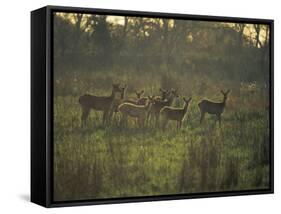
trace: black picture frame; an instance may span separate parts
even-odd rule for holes
[[[243,195],[266,194],[274,192],[274,78],[274,21],[267,19],[257,19],[230,17],[177,14],[168,13],[148,12],[86,8],[74,7],[47,6],[31,12],[31,201],[45,207],[55,207],[84,205],[105,204],[135,202],[169,200],[212,197],[233,196]],[[236,191],[208,193],[198,193],[170,195],[105,199],[54,202],[53,197],[53,98],[53,28],[53,12],[64,12],[89,13],[111,15],[168,18],[188,20],[213,21],[221,21],[245,23],[265,24],[269,24],[271,33],[270,40],[270,117],[270,188],[262,190]]]

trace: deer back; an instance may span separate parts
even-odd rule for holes
[[[118,108],[118,110],[123,114],[128,115],[133,117],[137,117],[144,116],[147,110],[147,106],[141,105],[137,105],[130,103],[125,103],[121,104]]]
[[[201,111],[202,112],[206,112],[210,114],[221,114],[224,110],[225,104],[224,102],[218,103],[207,100],[202,100],[198,105]]]

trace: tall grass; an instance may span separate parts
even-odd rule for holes
[[[55,79],[54,118],[54,200],[76,200],[96,198],[105,198],[190,193],[258,189],[268,188],[269,184],[269,114],[267,109],[268,101],[262,92],[257,91],[249,96],[248,91],[241,91],[238,84],[229,81],[209,80],[205,77],[172,74],[168,76],[160,75],[156,72],[140,76],[128,71],[109,73],[106,77],[100,73],[93,73],[91,77],[86,77],[75,75],[67,76],[63,79]],[[80,128],[80,116],[81,112],[78,100],[79,96],[85,93],[104,94],[110,94],[110,83],[119,81],[129,84],[127,96],[132,98],[134,89],[145,89],[147,94],[157,94],[159,86],[179,88],[180,94],[187,97],[192,95],[193,100],[190,106],[181,130],[177,132],[175,123],[170,122],[165,133],[149,124],[142,129],[138,128],[134,120],[129,120],[128,128],[122,128],[117,125],[119,119],[117,114],[112,125],[104,127],[101,121],[102,113],[92,111],[89,120],[88,127]],[[197,104],[203,97],[219,101],[223,98],[219,91],[230,87],[231,91],[225,111],[222,117],[222,125],[220,129],[213,116],[207,116],[203,125],[199,125],[200,115]],[[178,105],[183,105],[180,99]]]

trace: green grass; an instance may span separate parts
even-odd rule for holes
[[[232,88],[225,111],[222,117],[222,128],[215,123],[215,117],[207,116],[203,125],[199,125],[200,115],[197,104],[204,96],[218,101],[222,99],[219,92],[220,85],[213,86],[209,81],[211,90],[199,96],[199,84],[190,85],[186,89],[181,85],[181,94],[187,96],[192,92],[193,98],[181,130],[177,132],[175,123],[170,122],[165,133],[149,124],[142,129],[138,128],[134,120],[130,120],[127,128],[117,127],[118,115],[113,119],[114,121],[111,125],[104,127],[101,122],[102,117],[101,113],[92,111],[90,117],[88,127],[80,128],[80,117],[81,111],[78,102],[79,94],[82,95],[86,90],[79,88],[83,83],[71,84],[71,87],[56,85],[55,89],[59,93],[63,87],[63,93],[55,95],[54,106],[54,197],[55,201],[66,200],[74,200],[136,196],[161,195],[184,193],[213,192],[218,191],[260,189],[269,188],[269,121],[265,98],[258,93],[249,96],[236,93]],[[108,94],[110,90],[100,89],[94,93]],[[72,89],[78,90],[73,93]],[[134,95],[129,92],[131,97]]]

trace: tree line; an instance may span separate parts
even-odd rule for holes
[[[139,72],[188,72],[192,75],[197,74],[207,75],[211,78],[230,79],[245,82],[258,81],[267,84],[269,76],[269,52],[270,30],[268,25],[237,23],[215,22],[138,17],[117,17],[102,15],[96,15],[72,13],[56,13],[54,17],[54,57],[58,75],[62,75],[66,72],[76,71],[83,72],[93,72],[98,70],[111,71],[115,69]]]

